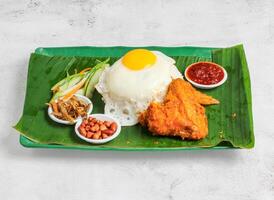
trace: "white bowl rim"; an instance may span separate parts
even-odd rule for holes
[[[186,68],[184,73],[185,77],[187,80],[188,81],[193,85],[198,88],[205,89],[212,89],[221,85],[226,81],[228,76],[226,71],[225,68],[216,63],[212,62],[204,61],[199,61],[201,62],[196,62],[190,65]],[[219,82],[215,84],[207,85],[197,83],[193,81],[187,76],[187,72],[189,68],[193,66],[194,65],[199,64],[201,63],[207,63],[212,64],[216,66],[217,66],[223,70],[224,74],[224,75],[223,79]]]
[[[93,114],[87,115],[87,117],[91,117],[90,116],[100,120],[105,120],[115,122],[117,125],[117,129],[113,135],[104,139],[90,139],[83,136],[79,133],[78,129],[81,124],[83,120],[83,118],[79,119],[75,125],[75,132],[78,137],[87,142],[94,144],[103,144],[108,142],[114,139],[120,134],[121,130],[121,125],[119,121],[111,116],[106,114],[102,114],[98,113],[99,114]]]
[[[51,106],[48,106],[48,114],[51,119],[56,122],[62,124],[69,125],[73,125],[80,119],[82,118],[80,117],[79,117],[75,120],[72,122],[68,122],[70,121],[60,119],[54,116],[52,113],[53,112]],[[92,112],[93,108],[93,104],[91,100],[85,96],[78,94],[74,94],[77,98],[81,98],[80,99],[85,101],[86,103],[90,104],[90,106],[87,112],[88,115]]]

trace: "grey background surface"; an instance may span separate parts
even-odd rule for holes
[[[48,0],[14,1],[0,0],[0,157],[0,199],[7,199],[107,199],[193,199],[220,199],[267,200],[274,199],[274,133],[273,129],[274,113],[274,92],[273,88],[274,78],[273,54],[274,42],[274,1],[244,0],[233,1],[225,0],[210,0],[206,1],[196,0],[187,1],[171,0],[127,0],[99,0],[95,1],[81,0]],[[28,149],[19,145],[17,132],[11,128],[19,118],[22,112],[26,85],[28,59],[31,52],[37,47],[94,45],[101,46],[124,45],[147,45],[180,46],[185,45],[226,47],[243,42],[245,47],[252,81],[253,105],[256,145],[252,150],[162,152],[98,152]]]

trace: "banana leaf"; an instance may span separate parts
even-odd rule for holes
[[[215,62],[223,66],[228,71],[228,80],[221,86],[211,90],[200,90],[218,99],[221,103],[217,105],[206,107],[206,113],[208,117],[209,132],[208,136],[204,139],[196,141],[184,141],[178,138],[152,136],[148,130],[138,125],[130,127],[123,127],[119,136],[114,140],[108,143],[100,145],[93,145],[85,142],[78,138],[74,132],[73,126],[67,126],[59,124],[51,120],[47,114],[47,106],[44,104],[49,101],[52,95],[50,89],[55,84],[66,76],[66,71],[72,73],[94,65],[97,59],[102,60],[111,57],[109,63],[112,64],[122,55],[134,47],[92,47],[58,48],[40,48],[36,50],[36,53],[32,53],[29,62],[27,86],[23,115],[15,127],[21,134],[21,144],[28,147],[45,147],[99,150],[173,150],[217,147],[226,148],[252,148],[254,145],[254,140],[252,112],[250,79],[244,51],[242,44],[229,48],[216,48],[182,47],[145,47],[151,50],[159,50],[175,59],[177,68],[183,73],[186,67],[192,63],[200,61],[210,61]],[[93,113],[98,113],[103,112],[104,105],[99,94],[95,92],[92,98],[94,108]]]

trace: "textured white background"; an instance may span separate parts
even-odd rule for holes
[[[222,199],[267,200],[274,199],[274,133],[273,129],[274,115],[274,77],[273,55],[274,41],[274,0],[244,0],[233,1],[225,0],[192,1],[161,0],[100,0],[96,1],[78,0],[12,1],[0,0],[0,164],[0,199],[60,199],[133,199],[204,199],[217,200]],[[55,150],[27,149],[19,145],[17,132],[10,127],[19,119],[22,112],[25,92],[28,59],[31,52],[37,47],[43,46],[116,45],[160,45],[165,46],[188,45],[225,47],[244,42],[252,81],[253,105],[256,145],[252,150],[161,152],[94,152]]]

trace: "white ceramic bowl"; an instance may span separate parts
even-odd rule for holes
[[[209,62],[197,62],[192,64],[187,67],[184,74],[186,79],[194,86],[201,89],[212,89],[217,87],[221,85],[227,80],[227,75],[228,77],[226,70],[222,67],[219,65],[215,63]],[[198,64],[201,63],[209,63],[214,65],[222,69],[224,73],[224,75],[223,79],[219,82],[215,84],[207,85],[197,83],[193,81],[188,77],[187,73],[188,69],[194,65]]]
[[[69,125],[72,125],[76,123],[79,119],[81,119],[80,115],[76,120],[75,120],[72,122],[68,122],[70,121],[60,119],[56,117],[52,114],[53,111],[51,107],[49,105],[48,110],[48,114],[50,118],[54,121],[58,123]],[[88,116],[92,111],[93,107],[93,105],[90,99],[82,95],[76,94],[75,95],[76,97],[84,102],[88,104],[90,104],[90,106],[87,112]]]
[[[76,124],[75,125],[75,131],[78,137],[87,142],[94,144],[101,144],[106,143],[114,139],[120,134],[121,130],[121,125],[118,120],[108,115],[104,114],[92,114],[87,117],[91,117],[90,116],[99,120],[105,121],[109,121],[114,122],[117,124],[117,129],[113,135],[108,137],[104,139],[90,139],[83,136],[79,133],[78,129],[81,124],[83,120],[83,119],[78,120]]]

